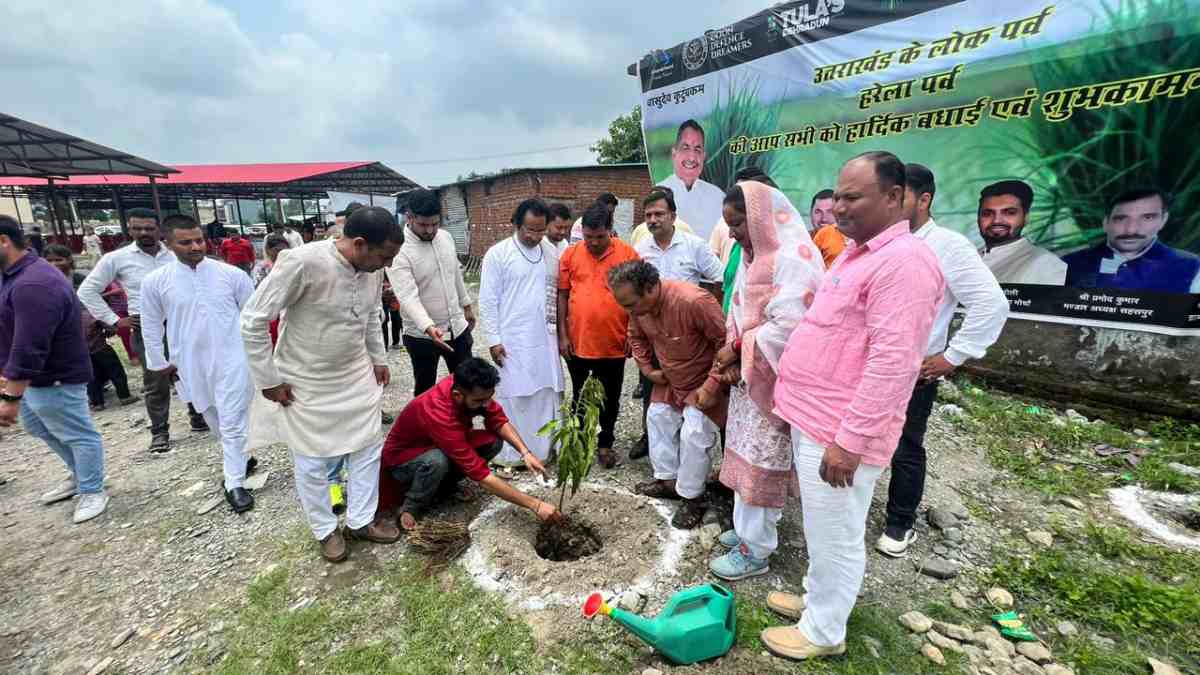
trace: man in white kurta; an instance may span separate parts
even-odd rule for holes
[[[270,275],[260,284],[242,313],[241,332],[255,385],[263,395],[253,397],[251,447],[276,442],[287,443],[295,465],[296,489],[314,535],[321,543],[321,555],[333,563],[344,560],[349,552],[326,494],[329,467],[344,457],[348,476],[348,536],[383,543],[393,543],[400,535],[394,524],[375,519],[382,440],[380,432],[382,389],[390,379],[381,331],[381,269],[391,263],[404,237],[387,210],[375,206],[358,209],[348,218],[341,239],[320,241],[280,253]],[[273,353],[269,323],[286,311]]]
[[[189,217],[175,215],[164,220],[168,244],[177,259],[147,274],[141,285],[141,327],[149,371],[171,371],[177,379],[175,388],[181,398],[202,414],[222,446],[225,497],[235,514],[253,509],[254,499],[244,487],[249,460],[246,451],[249,406],[254,392],[238,328],[240,313],[253,292],[252,280],[242,271],[221,261],[207,258],[204,231]],[[169,359],[163,351],[164,323],[167,341],[171,346]]]
[[[495,397],[530,450],[541,461],[547,461],[551,440],[536,433],[548,421],[555,418],[565,382],[557,347],[557,329],[551,307],[556,302],[559,255],[556,246],[545,239],[549,210],[540,200],[532,199],[519,204],[513,219],[517,229],[514,235],[492,246],[483,258],[479,296],[481,327],[492,358],[500,370],[501,378]],[[507,466],[524,465],[517,449],[506,443],[494,462]]]

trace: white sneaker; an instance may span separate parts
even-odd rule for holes
[[[85,522],[102,514],[106,510],[109,498],[104,492],[81,495],[78,503],[76,507],[73,520],[76,524]]]
[[[917,537],[915,530],[909,529],[905,534],[902,540],[894,539],[887,535],[886,530],[878,539],[875,546],[877,551],[887,556],[895,558],[902,558],[906,556],[910,545],[916,541]]]
[[[62,481],[51,490],[43,494],[40,499],[43,505],[48,505],[72,498],[77,494],[77,484],[74,478],[69,478]]]

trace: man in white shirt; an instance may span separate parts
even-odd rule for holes
[[[555,418],[564,384],[561,360],[557,350],[556,308],[559,256],[555,245],[544,239],[551,210],[539,199],[527,199],[518,206],[513,216],[515,235],[492,246],[483,257],[479,298],[480,321],[485,343],[501,375],[496,398],[530,451],[539,461],[546,462],[550,451],[550,439],[536,434],[545,423]],[[521,451],[507,443],[494,462],[509,467],[524,465]]]
[[[981,191],[977,219],[980,234],[986,244],[980,253],[984,262],[993,273],[999,283],[1023,284],[1064,285],[1068,265],[1048,250],[1038,247],[1022,236],[1033,201],[1033,190],[1028,184],[1018,180],[1006,180],[989,185]]]
[[[169,426],[171,379],[147,369],[145,343],[140,328],[141,284],[147,274],[174,261],[176,256],[160,243],[160,229],[156,212],[145,208],[133,208],[127,212],[127,228],[133,242],[102,257],[78,289],[78,295],[83,305],[97,320],[113,329],[130,327],[133,346],[143,369],[143,392],[152,438],[149,451],[157,453],[166,452],[170,449]],[[119,318],[103,299],[103,292],[115,280],[126,290],[129,317]],[[208,431],[209,427],[202,416],[189,404],[189,413],[192,431]]]
[[[273,443],[286,443],[292,455],[297,493],[315,538],[321,543],[321,556],[332,563],[344,560],[349,551],[327,495],[329,469],[338,461],[345,461],[348,483],[347,534],[350,538],[390,544],[401,536],[396,525],[376,516],[382,444],[379,421],[384,388],[391,379],[381,332],[382,271],[396,255],[405,236],[390,213],[381,207],[364,207],[348,217],[342,237],[284,251],[242,311],[241,334],[255,387],[262,392],[251,404],[250,449]],[[273,351],[269,323],[286,313]]]
[[[903,557],[916,537],[913,526],[923,494],[926,471],[926,452],[923,443],[928,421],[936,396],[939,379],[950,375],[968,359],[981,358],[1000,335],[1009,312],[1009,303],[1001,288],[970,242],[961,234],[938,226],[931,217],[931,205],[935,192],[935,178],[928,168],[919,164],[906,164],[905,204],[909,211],[908,218],[913,234],[924,241],[934,253],[946,283],[945,293],[936,313],[920,375],[907,408],[905,424],[892,462],[884,533],[877,539],[876,550],[891,557]],[[964,320],[952,339],[948,339],[950,324],[959,304],[966,308]]]
[[[696,285],[711,285],[719,288],[723,280],[724,266],[711,249],[708,242],[691,233],[682,231],[677,226],[676,205],[671,191],[656,188],[643,201],[643,211],[649,235],[636,242],[635,250],[642,259],[655,267],[661,279],[673,281],[681,281]],[[643,435],[630,452],[630,459],[637,459],[649,455],[649,443],[647,417],[653,384],[643,373],[640,378],[643,407]]]
[[[403,341],[412,363],[414,375],[414,398],[436,385],[439,359],[444,360],[449,373],[453,373],[460,363],[471,356],[473,343],[471,332],[476,321],[470,296],[466,288],[453,237],[440,227],[440,202],[436,191],[418,188],[409,195],[407,215],[407,232],[404,243],[387,272],[394,293],[400,305],[404,329]]]
[[[570,209],[564,204],[558,203],[549,204],[551,217],[545,237],[555,248],[559,256],[570,244],[569,237],[572,226],[572,222]]]
[[[175,214],[164,219],[167,242],[177,259],[148,274],[142,282],[142,331],[145,339],[147,368],[164,377],[176,379],[176,387],[181,399],[191,404],[202,413],[222,445],[225,497],[233,512],[240,513],[253,509],[254,499],[244,486],[245,476],[255,463],[246,454],[249,406],[253,397],[253,387],[239,329],[240,313],[254,291],[250,277],[236,267],[206,257],[205,231],[189,216]],[[172,347],[169,358],[162,347],[167,336]]]
[[[706,157],[704,129],[694,120],[689,119],[679,126],[675,143],[671,151],[674,173],[660,183],[672,190],[680,217],[694,228],[694,233],[702,239],[708,242],[715,226],[722,216],[724,191],[700,178],[705,166]]]

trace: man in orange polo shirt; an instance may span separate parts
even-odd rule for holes
[[[587,208],[581,220],[584,240],[566,249],[561,258],[558,286],[558,336],[560,353],[566,359],[576,400],[587,377],[593,374],[605,388],[605,405],[601,412],[597,456],[602,466],[609,469],[615,465],[613,447],[615,423],[619,412],[626,356],[627,313],[616,301],[607,283],[608,271],[625,262],[640,258],[633,248],[616,237],[613,231],[613,215],[602,202]]]

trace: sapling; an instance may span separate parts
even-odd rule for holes
[[[556,486],[560,491],[558,508],[561,513],[568,486],[573,498],[581,483],[588,475],[594,463],[598,442],[599,416],[604,404],[605,393],[602,383],[590,374],[585,381],[577,400],[573,402],[566,400],[561,404],[559,417],[546,423],[537,433],[541,436],[548,436],[558,452]]]

